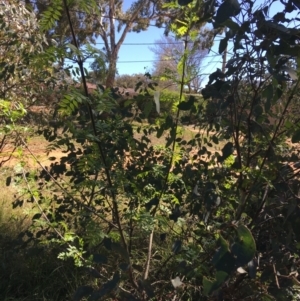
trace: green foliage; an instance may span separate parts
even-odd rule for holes
[[[53,28],[55,24],[61,17],[61,13],[63,9],[62,1],[58,0],[54,0],[56,1],[51,1],[50,5],[48,5],[47,10],[43,12],[42,17],[40,22],[40,26],[42,31],[47,31]]]
[[[188,8],[172,27],[179,34],[190,32],[205,20],[210,20],[216,29],[229,28],[220,44],[220,54],[228,43],[233,43],[233,55],[227,63],[225,73],[219,70],[211,74],[201,97],[181,93],[187,81],[185,74],[187,51],[177,66],[182,72],[180,94],[164,91],[160,94],[161,113],[157,112],[153,99],[154,84],[147,73],[147,81],[138,83],[137,94],[121,103],[115,89],[101,89],[90,96],[86,85],[83,93],[73,87],[66,89],[59,106],[59,122],[53,127],[41,127],[39,132],[49,141],[48,151],[62,149],[63,155],[59,158],[51,158],[52,163],[36,172],[28,172],[25,165],[21,166],[13,177],[7,177],[7,185],[17,184],[18,191],[14,207],[27,203],[32,205],[32,226],[20,234],[21,242],[35,248],[45,246],[53,249],[66,266],[70,259],[88,275],[85,283],[78,283],[73,292],[73,300],[99,300],[103,299],[128,300],[168,299],[195,300],[291,300],[298,298],[299,240],[299,153],[297,147],[299,136],[299,88],[298,69],[299,54],[297,50],[298,30],[287,26],[282,15],[268,16],[267,7],[255,9],[252,2],[225,1],[215,6],[215,1],[209,1],[203,6],[185,0]],[[71,45],[72,58],[79,63],[78,71],[85,85],[85,75],[78,57],[85,53]],[[193,136],[186,138],[183,134],[184,122],[194,122]],[[9,112],[8,102],[6,98],[2,105],[4,112]],[[177,9],[177,2],[169,2],[166,8]],[[285,4],[285,12],[293,11],[295,6]],[[13,120],[21,115],[22,107],[17,112]],[[161,145],[152,137],[163,138]]]

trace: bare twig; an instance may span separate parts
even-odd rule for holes
[[[293,88],[290,94],[283,110],[281,114],[281,116],[270,141],[268,141],[268,147],[266,151],[261,164],[260,163],[259,171],[256,177],[253,182],[252,187],[248,193],[245,197],[243,202],[239,207],[237,211],[236,218],[236,220],[239,220],[246,204],[248,199],[249,199],[252,194],[253,190],[259,179],[262,173],[262,170],[267,160],[269,152],[273,149],[273,145],[274,141],[277,137],[277,135],[282,124],[286,113],[292,100],[293,100],[295,94],[298,88],[300,82],[300,78],[299,77]],[[265,198],[265,199],[260,205],[256,212],[255,216],[257,217],[261,211],[265,203],[267,198]]]
[[[275,278],[276,284],[278,289],[280,289],[280,285],[278,279],[278,277],[276,269],[275,264],[273,264],[273,270]]]

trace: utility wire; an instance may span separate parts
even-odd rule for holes
[[[140,60],[128,61],[117,61],[117,63],[136,63],[153,62],[163,62],[178,61],[175,59],[169,59],[165,60],[142,60],[138,61]],[[221,55],[218,54],[216,55],[205,56],[203,59],[216,57]],[[84,60],[86,61],[95,60],[92,58],[88,58],[86,59]],[[69,61],[75,61],[69,58],[64,58]]]
[[[133,46],[133,45],[135,46],[152,45],[179,45],[184,43],[178,42],[174,42],[166,43],[160,42],[156,43],[154,42],[152,43],[122,43],[122,45]],[[94,44],[100,45],[104,45],[104,43],[102,42],[98,42],[100,43],[96,43]],[[193,42],[188,42],[191,43]]]
[[[154,42],[150,43],[122,43],[122,47],[123,45],[128,46],[142,46],[146,45],[144,46],[155,45],[179,45],[183,43],[181,42],[173,42],[167,43],[159,42],[157,43]],[[93,44],[100,45],[106,45],[102,42],[98,42],[96,43]],[[218,42],[222,40],[214,40],[214,42]],[[190,43],[194,43],[192,42],[187,42]],[[217,52],[212,51],[215,53]]]
[[[127,22],[131,20],[129,19],[124,19],[116,17],[110,17],[105,15],[101,15],[93,13],[85,12],[83,11],[70,9],[70,12],[80,13],[83,14],[87,14],[87,15],[99,17],[104,18],[112,18],[114,20],[125,22]],[[143,21],[145,22],[140,22],[134,21],[134,23],[143,25],[152,26],[158,28],[166,29],[169,27],[164,26],[160,26],[153,24],[147,24],[147,20]],[[38,1],[28,1],[32,4],[37,5]]]

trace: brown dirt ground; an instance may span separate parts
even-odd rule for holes
[[[49,160],[49,157],[54,157],[59,158],[65,155],[60,149],[52,151],[48,156],[46,152],[47,142],[42,140],[42,139],[35,139],[29,142],[28,146],[29,150],[24,147],[20,147],[19,150],[14,150],[12,145],[6,145],[0,153],[0,166],[5,167],[13,167],[21,161],[25,162],[28,167],[33,168],[38,168],[39,166],[37,160],[44,166],[49,165],[52,161]],[[10,158],[7,162],[7,160],[10,156]]]
[[[12,144],[8,144],[1,150],[0,155],[0,167],[10,167],[12,168],[22,161],[26,163],[27,167],[32,168],[38,168],[40,167],[36,160],[45,167],[54,161],[50,160],[49,161],[49,157],[56,157],[58,161],[59,159],[66,154],[61,150],[57,149],[51,152],[47,155],[46,149],[48,144],[48,142],[42,137],[37,136],[30,139],[28,143],[29,150],[24,147],[20,147],[19,150],[14,150]],[[186,131],[184,135],[186,139],[191,139],[193,135],[200,132],[192,126],[185,126]],[[165,141],[165,137],[157,138],[153,134],[150,138],[154,146],[155,145],[163,145]],[[143,134],[136,134],[136,139],[140,138]],[[11,157],[7,162],[7,160],[11,155]]]

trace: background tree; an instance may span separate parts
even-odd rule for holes
[[[82,0],[74,0],[69,3],[71,22],[72,20],[75,33],[78,38],[78,45],[81,46],[88,42],[93,44],[99,36],[104,44],[103,49],[107,56],[108,66],[106,81],[106,87],[113,87],[117,70],[116,65],[120,48],[126,37],[127,33],[131,31],[138,32],[144,31],[148,28],[151,21],[158,18],[158,12],[161,5],[162,1],[143,0],[133,1],[130,6],[125,12],[123,9],[123,1],[119,0],[107,0],[105,1],[95,0],[87,2]],[[62,17],[61,13],[56,16],[51,15],[51,9],[53,12],[55,2],[48,0],[36,0],[35,8],[39,10],[39,15],[49,15],[47,21],[44,17],[44,23],[56,17],[56,22],[53,28],[48,28],[48,36],[54,39],[59,39],[58,43],[61,45],[72,42],[71,32],[68,26],[66,26],[67,19]]]
[[[44,35],[40,32],[37,19],[35,13],[28,10],[21,2],[18,6],[14,0],[8,0],[6,5],[1,5],[0,15],[2,27],[0,33],[1,42],[0,47],[0,61],[1,65],[0,74],[1,78],[0,85],[0,98],[7,99],[14,101],[21,102],[26,107],[30,106],[42,98],[42,91],[46,86],[51,84],[51,76],[54,71],[52,64],[54,60],[44,52],[46,45],[46,40]]]
[[[136,74],[128,75],[130,74],[117,75],[116,80],[115,82],[117,87],[122,87],[135,89],[138,82],[139,82],[145,78],[144,74],[140,73],[141,74]]]
[[[184,41],[171,36],[164,36],[155,41],[155,46],[150,48],[155,55],[155,61],[153,71],[153,75],[162,78],[160,79],[176,78],[178,81],[178,64],[185,52],[185,48]],[[207,53],[206,45],[201,36],[196,41],[188,40],[187,48],[188,52],[186,63],[185,72],[187,79],[186,85],[188,86],[189,93],[193,92],[197,93],[199,91],[201,83],[201,65]],[[172,86],[172,80],[166,82],[164,86]],[[175,84],[173,80],[173,84]]]
[[[157,13],[161,5],[161,1],[142,0],[134,1],[126,12],[122,10],[123,1],[110,0],[100,4],[99,6],[101,17],[97,20],[99,28],[98,32],[104,43],[104,45],[107,55],[109,64],[106,85],[108,87],[112,87],[114,83],[116,72],[116,65],[120,48],[128,32],[132,31],[139,32],[146,30],[149,26],[151,20],[157,17]],[[117,40],[117,34],[120,36]]]
[[[97,50],[92,54],[92,58],[94,59],[92,63],[90,63],[90,67],[91,71],[89,71],[89,81],[96,84],[102,84],[105,82],[107,74],[107,58],[104,52]]]

